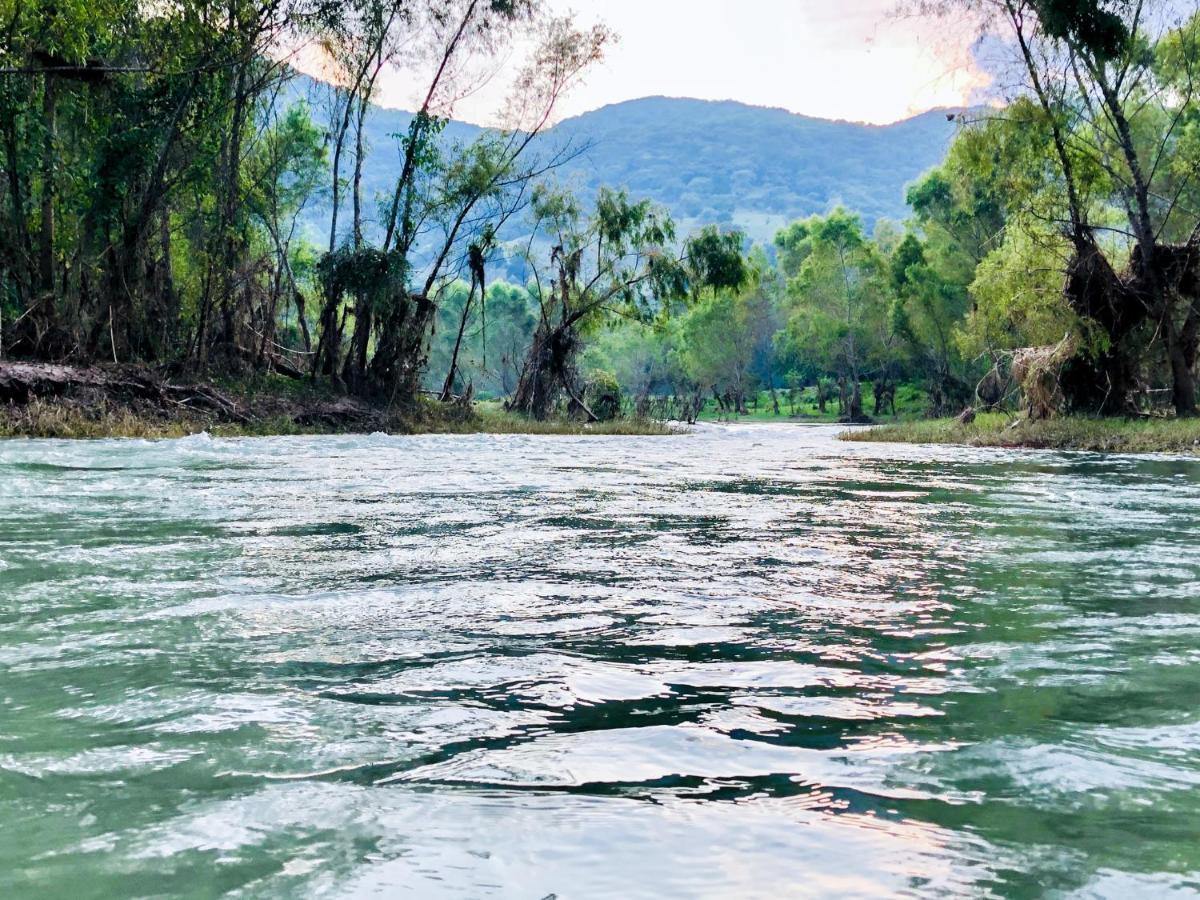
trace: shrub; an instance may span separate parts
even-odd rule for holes
[[[589,375],[585,384],[585,399],[590,409],[600,421],[612,421],[620,416],[622,401],[621,386],[613,373],[602,370],[593,370]]]

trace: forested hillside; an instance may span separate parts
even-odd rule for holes
[[[944,112],[934,111],[887,127],[828,121],[738,103],[652,97],[610,106],[561,123],[552,133],[595,144],[570,172],[592,191],[601,185],[619,186],[667,206],[681,223],[736,225],[756,240],[769,241],[778,228],[790,221],[842,205],[859,211],[870,227],[879,218],[903,219],[907,213],[904,195],[905,185],[942,160],[956,130]]]
[[[605,107],[561,122],[538,139],[542,145],[577,147],[585,151],[558,170],[557,177],[583,197],[592,198],[601,186],[621,188],[665,206],[683,229],[711,223],[737,227],[754,240],[769,244],[776,230],[796,218],[826,212],[839,205],[858,210],[869,228],[880,218],[901,219],[907,215],[904,186],[943,159],[956,130],[946,112],[934,111],[887,126],[825,120],[730,101],[716,102],[680,98],[648,97]],[[407,133],[412,114],[376,106],[366,120],[366,141],[374,150],[364,168],[363,183],[366,196],[386,195],[394,185],[402,160],[393,135]],[[330,88],[308,78],[297,79],[292,94],[307,101],[319,120]],[[475,126],[451,120],[442,136],[449,142],[470,142],[482,132]],[[328,204],[312,206],[305,222],[317,234],[327,227]]]

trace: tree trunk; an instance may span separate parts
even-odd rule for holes
[[[850,406],[850,419],[855,420],[863,418],[863,413],[861,387],[859,380],[855,379],[851,395]]]
[[[171,239],[170,218],[168,209],[164,208],[159,216],[159,234],[161,258],[163,315],[161,349],[165,352],[175,337],[175,329],[179,320],[179,299],[173,276],[173,263]],[[156,358],[161,357],[162,353],[157,353]]]
[[[13,274],[18,302],[24,310],[29,302],[27,290],[34,277],[30,270],[32,251],[28,230],[28,223],[24,199],[24,189],[20,175],[18,138],[16,132],[16,117],[7,108],[4,112],[4,129],[6,162],[5,169],[8,179],[17,247],[13,262],[23,257],[21,265],[14,265]]]
[[[440,397],[443,402],[448,401],[453,394],[453,387],[457,372],[458,358],[476,288],[475,278],[473,278],[468,296],[463,309],[448,371],[443,386]]]
[[[291,287],[293,298],[304,343],[305,353],[312,353],[311,338],[310,333],[306,318],[305,301],[302,292],[293,284]]]
[[[416,401],[427,356],[427,338],[436,306],[424,294],[399,294],[388,299],[389,308],[379,313],[380,327],[378,345],[369,365],[369,376],[361,390],[373,392],[389,403],[411,404]]]
[[[1195,378],[1192,369],[1188,362],[1184,344],[1173,320],[1168,316],[1164,324],[1164,336],[1172,380],[1172,399],[1177,417],[1191,417],[1197,414]]]
[[[44,77],[43,108],[43,120],[44,134],[41,170],[42,179],[41,206],[41,228],[39,246],[39,289],[45,293],[53,293],[54,279],[55,217],[54,205],[57,116],[57,78],[47,72]]]
[[[368,103],[365,98],[360,97],[358,114],[356,118],[355,151],[355,159],[353,177],[353,236],[354,246],[356,250],[362,247],[362,193],[361,189],[364,152],[364,145],[363,134]]]
[[[520,379],[509,408],[541,421],[548,419],[554,411],[560,392],[574,393],[569,382],[574,378],[574,358],[579,344],[572,324],[565,322],[552,327],[544,318],[540,323],[528,351]]]
[[[346,109],[341,122],[341,127],[336,131],[334,139],[334,150],[332,162],[331,209],[330,229],[328,245],[328,252],[332,253],[336,248],[337,227],[340,202],[340,177],[341,159],[352,103],[352,96],[347,93],[346,102]]]
[[[350,346],[343,369],[343,381],[352,392],[361,393],[365,387],[368,351],[373,319],[372,310],[363,297],[359,296],[356,300],[354,309],[355,315],[355,326],[352,333]]]

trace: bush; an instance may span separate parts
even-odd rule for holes
[[[622,403],[621,386],[613,373],[602,370],[593,370],[589,375],[585,384],[585,399],[590,409],[600,421],[611,421],[619,417]]]

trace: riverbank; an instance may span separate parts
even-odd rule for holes
[[[656,435],[673,433],[667,423],[635,419],[589,424],[568,420],[536,421],[505,411],[499,403],[441,403],[424,398],[413,408],[385,409],[301,380],[265,375],[250,379],[199,381],[171,377],[140,366],[80,367],[44,364],[0,362],[0,437],[73,438],[174,438],[202,432],[225,437],[310,434],[393,433],[615,434]]]
[[[1050,420],[1032,421],[1000,413],[985,413],[977,416],[974,422],[964,425],[956,419],[939,419],[897,423],[844,432],[838,437],[848,441],[962,445],[967,446],[1072,450],[1124,453],[1176,453],[1200,455],[1200,419],[1148,418],[1144,419],[1096,418],[1077,416],[1066,416]]]

